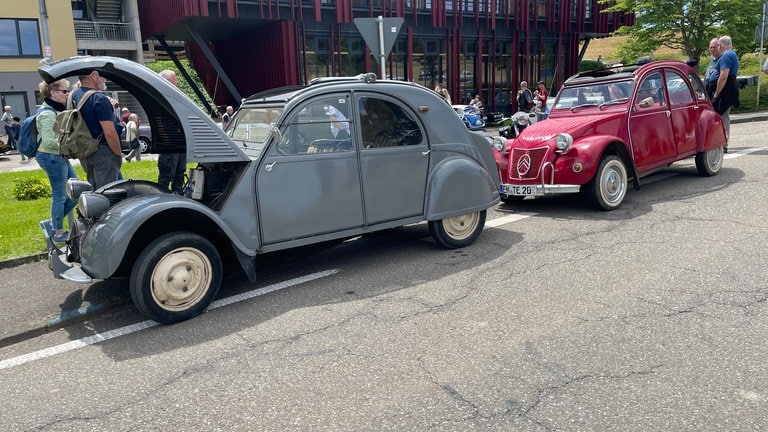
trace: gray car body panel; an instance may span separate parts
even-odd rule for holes
[[[220,128],[188,98],[154,72],[134,62],[107,57],[69,59],[41,67],[40,72],[46,81],[89,72],[95,69],[133,94],[148,114],[153,132],[153,152],[177,151],[182,143],[190,162],[199,162],[206,170],[232,171],[225,181],[225,191],[207,204],[164,192],[129,197],[113,205],[90,226],[80,239],[81,263],[87,274],[100,280],[113,277],[131,265],[129,257],[135,257],[135,243],[149,223],[167,213],[198,214],[218,229],[205,234],[227,237],[215,239],[215,244],[230,243],[241,259],[262,253],[358,235],[409,224],[446,218],[484,210],[498,203],[498,174],[490,145],[483,137],[468,130],[450,107],[432,91],[416,84],[393,81],[332,80],[299,88],[275,90],[252,96],[245,101],[233,118],[234,123],[251,107],[275,105],[282,109],[280,116],[269,126],[280,133],[271,133],[260,147],[237,141]],[[330,153],[285,154],[278,151],[279,139],[289,136],[291,121],[309,101],[330,96],[347,104],[353,150]],[[421,141],[388,148],[363,148],[363,127],[358,104],[365,97],[381,99],[402,108],[414,121],[421,133]],[[179,129],[180,135],[163,133],[163,129]],[[195,230],[195,225],[185,224],[183,230]],[[180,229],[168,223],[167,231]]]

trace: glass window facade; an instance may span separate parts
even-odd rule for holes
[[[40,37],[39,25],[37,20],[11,19],[0,19],[0,57],[42,57],[42,49]]]

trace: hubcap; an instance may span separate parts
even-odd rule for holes
[[[201,251],[191,248],[180,248],[170,252],[159,261],[152,273],[151,280],[151,291],[155,303],[162,308],[169,311],[181,311],[186,310],[198,303],[208,291],[212,282],[212,273],[210,260]]]
[[[443,220],[443,226],[447,234],[452,238],[456,240],[463,240],[469,237],[475,230],[479,224],[480,216],[478,212],[452,217]]]
[[[615,203],[621,201],[625,193],[626,184],[625,177],[620,167],[612,164],[606,168],[603,180],[602,194],[606,202],[611,203]]]

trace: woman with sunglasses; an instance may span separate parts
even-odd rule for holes
[[[58,141],[58,137],[53,127],[58,112],[65,110],[70,86],[69,81],[63,79],[49,84],[44,82],[39,83],[39,90],[45,99],[36,118],[36,123],[40,144],[35,157],[39,165],[47,174],[52,190],[51,218],[40,222],[41,227],[51,236],[54,242],[65,242],[68,238],[68,234],[63,227],[64,216],[69,214],[76,205],[75,201],[67,197],[65,189],[68,179],[77,177],[74,169],[69,160],[61,156]]]

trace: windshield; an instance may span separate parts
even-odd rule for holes
[[[255,150],[260,152],[264,147],[271,134],[272,129],[278,120],[283,110],[283,106],[261,106],[257,107],[244,107],[238,110],[234,115],[232,120],[226,129],[226,134],[245,149]]]
[[[569,87],[562,89],[558,96],[553,109],[571,109],[580,107],[595,106],[600,107],[615,104],[623,104],[629,101],[632,95],[634,88],[634,82],[630,80],[618,82],[593,84]]]

